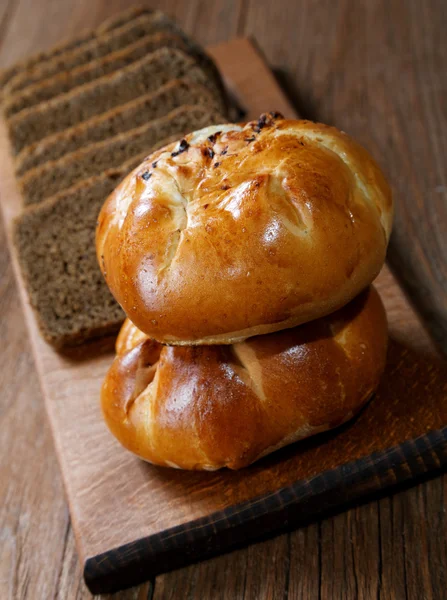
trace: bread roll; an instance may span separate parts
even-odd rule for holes
[[[256,335],[282,330],[326,315],[346,304],[372,282],[383,264],[391,227],[393,209],[390,188],[376,164],[365,150],[343,133],[331,127],[306,121],[287,120],[270,114],[243,126],[231,125],[213,126],[191,134],[147,158],[140,167],[133,171],[107,200],[100,214],[97,232],[97,256],[110,289],[131,320],[152,339],[171,344],[229,344]]]
[[[378,293],[371,287],[346,306],[333,314],[302,326],[254,338],[232,345],[189,347],[162,345],[150,339],[127,319],[117,340],[117,356],[107,375],[102,388],[102,408],[107,425],[122,445],[145,460],[160,465],[184,469],[213,470],[225,467],[238,469],[285,445],[337,426],[354,416],[370,397],[378,385],[385,363],[387,340],[386,316]]]

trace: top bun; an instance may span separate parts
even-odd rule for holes
[[[135,325],[153,339],[168,344],[225,344],[291,327],[327,315],[349,302],[377,276],[383,264],[391,228],[393,208],[390,188],[379,168],[367,152],[345,134],[331,127],[306,121],[286,120],[274,112],[242,126],[234,124],[209,127],[191,134],[151,155],[121,183],[107,200],[100,214],[97,232],[97,252],[100,265],[112,293]]]

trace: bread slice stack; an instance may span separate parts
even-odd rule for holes
[[[104,381],[100,398],[107,426],[123,446],[145,460],[160,466],[194,470],[239,469],[292,442],[335,428],[353,418],[370,399],[378,385],[385,365],[387,342],[386,314],[379,295],[371,285],[384,262],[393,216],[393,204],[389,185],[371,156],[344,133],[322,124],[285,119],[277,113],[268,113],[253,122],[210,126],[150,155],[109,196],[100,213],[96,236],[97,258],[109,287],[128,316],[115,344],[117,354]]]
[[[66,41],[49,51],[35,56],[0,73],[2,108],[14,157],[16,175],[23,198],[24,211],[15,224],[14,239],[31,303],[35,310],[41,331],[47,341],[57,347],[72,345],[117,329],[125,316],[105,285],[95,259],[94,230],[101,205],[123,177],[153,151],[195,130],[227,120],[227,99],[218,71],[211,59],[161,11],[139,8],[126,11],[106,21],[97,29],[83,32],[75,39]]]

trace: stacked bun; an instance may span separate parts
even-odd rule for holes
[[[289,443],[343,423],[357,413],[377,387],[385,363],[387,332],[385,313],[378,294],[370,285],[383,265],[392,222],[393,207],[390,189],[379,168],[363,148],[334,128],[305,121],[286,120],[274,112],[244,125],[209,126],[152,154],[119,185],[105,203],[99,217],[96,240],[98,260],[108,286],[128,316],[117,342],[117,356],[103,384],[102,405],[107,424],[122,444],[142,458],[156,464],[188,469],[240,468]]]

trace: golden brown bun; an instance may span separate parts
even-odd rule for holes
[[[110,289],[130,319],[143,331],[160,342],[174,344],[224,344],[298,325],[333,312],[348,302],[373,281],[383,264],[391,227],[393,209],[390,188],[376,164],[365,150],[343,133],[331,127],[306,121],[286,120],[265,114],[259,122],[211,127],[187,136],[183,142],[172,144],[146,159],[140,167],[133,171],[107,200],[100,215],[97,236],[98,259]]]
[[[351,418],[364,404],[378,385],[385,363],[387,340],[387,328],[385,312],[378,293],[371,287],[342,309],[331,315],[295,328],[257,337],[229,346],[165,346],[149,339],[127,319],[117,341],[117,356],[104,382],[102,390],[102,407],[106,422],[111,431],[125,447],[142,458],[155,464],[185,469],[212,470],[224,467],[238,469],[281,447],[314,434],[337,426]]]

